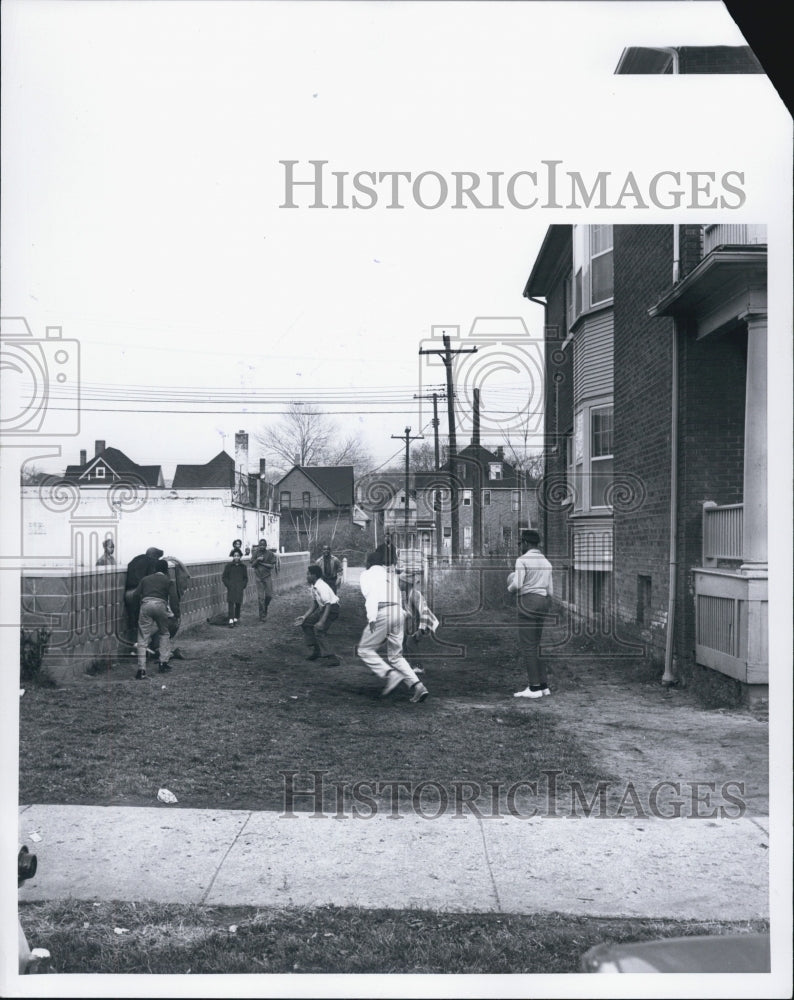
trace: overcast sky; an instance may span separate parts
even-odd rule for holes
[[[2,315],[26,317],[36,338],[51,324],[80,343],[82,401],[80,435],[61,439],[62,457],[36,463],[57,471],[100,437],[142,464],[206,462],[241,428],[253,433],[277,419],[288,399],[314,401],[347,431],[357,430],[379,463],[400,450],[391,434],[430,432],[427,404],[421,414],[411,396],[443,378],[439,369],[419,380],[418,346],[435,324],[459,325],[466,334],[476,316],[519,317],[536,339],[542,334],[543,311],[520,294],[549,223],[583,221],[587,214],[547,209],[460,210],[385,207],[385,195],[372,210],[331,209],[285,208],[284,160],[298,160],[301,178],[309,176],[309,159],[329,160],[327,171],[502,172],[537,170],[543,159],[557,158],[572,170],[741,169],[768,173],[763,151],[748,144],[737,158],[736,130],[753,119],[752,97],[762,80],[727,108],[713,101],[704,116],[682,116],[676,88],[667,79],[613,76],[626,44],[742,44],[742,38],[721,3],[410,3],[8,2],[3,5]],[[537,407],[539,386],[528,405],[526,381],[502,372],[483,393],[483,408]],[[602,222],[659,221],[659,213],[631,214],[602,212]]]

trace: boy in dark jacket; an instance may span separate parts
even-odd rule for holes
[[[145,576],[152,574],[156,571],[156,564],[163,556],[163,550],[156,547],[149,547],[146,552],[135,557],[128,563],[125,584],[125,594],[124,599],[127,616],[128,640],[134,651],[139,638],[138,625],[139,627],[140,598],[134,595],[137,587]]]
[[[150,638],[159,634],[159,672],[167,672],[170,668],[170,637],[169,620],[174,617],[178,618],[180,614],[179,596],[174,581],[170,579],[168,563],[164,560],[160,560],[155,563],[154,572],[143,577],[133,592],[135,600],[139,603],[139,619],[138,668],[136,679],[146,679],[146,653]]]
[[[222,581],[227,590],[227,596],[229,619],[229,628],[233,627],[238,623],[245,590],[248,582],[248,572],[246,567],[242,562],[242,552],[238,550],[233,550],[232,561],[225,566],[222,577]]]

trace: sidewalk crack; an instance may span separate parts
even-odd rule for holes
[[[489,855],[487,846],[487,842],[484,833],[483,821],[481,817],[475,817],[479,827],[483,848],[487,868],[497,906],[497,912],[503,912],[502,906]]]
[[[246,817],[246,819],[232,841],[218,864],[209,884],[201,897],[199,905],[205,905],[207,899],[213,888],[218,875],[230,853],[235,846],[247,827],[253,813],[249,812]]]

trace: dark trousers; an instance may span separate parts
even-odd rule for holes
[[[261,578],[257,575],[255,579],[257,591],[259,619],[263,620],[267,615],[268,608],[273,596],[273,587],[271,578],[267,577]]]
[[[544,627],[551,605],[550,597],[538,594],[525,594],[519,596],[518,607],[518,634],[519,656],[522,665],[526,671],[529,686],[534,688],[547,686],[547,675],[545,667],[540,662],[539,651]]]
[[[307,645],[321,656],[330,656],[334,655],[329,649],[326,636],[331,626],[338,617],[339,613],[339,604],[332,604],[329,609],[329,613],[325,623],[321,628],[315,627],[322,616],[324,608],[316,605],[312,611],[307,615],[302,624],[302,628]]]
[[[241,602],[233,602],[229,601],[228,604],[228,613],[230,619],[239,619],[241,612]]]

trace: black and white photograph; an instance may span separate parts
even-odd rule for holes
[[[792,113],[766,52],[724,2],[480,0],[6,0],[2,7],[2,171],[0,337],[0,599],[3,676],[3,780],[5,869],[16,856],[19,880],[2,895],[0,990],[5,997],[530,997],[790,997],[792,986]]]

